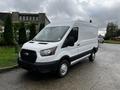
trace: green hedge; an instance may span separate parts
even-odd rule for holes
[[[0,47],[0,68],[12,66],[17,64],[17,59],[18,55],[15,51],[15,48],[13,47]]]

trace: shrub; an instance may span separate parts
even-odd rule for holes
[[[44,22],[43,24],[42,22],[39,27],[39,31],[41,31],[45,26]]]
[[[8,45],[12,45],[13,43],[13,32],[12,25],[11,16],[9,14],[6,18],[5,22],[4,23],[4,27],[5,27],[3,35],[4,39],[2,42],[3,43]]]
[[[22,22],[21,22],[19,30],[19,38],[18,43],[20,44],[24,44],[27,40],[26,32],[24,23]]]
[[[34,23],[31,23],[29,29],[30,29],[30,33],[29,40],[33,39],[36,34],[36,27]]]

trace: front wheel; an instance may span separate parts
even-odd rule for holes
[[[69,62],[66,60],[62,60],[64,61],[61,61],[58,67],[57,74],[58,76],[62,78],[63,77],[67,75],[69,68]]]
[[[92,62],[95,60],[95,53],[93,51],[89,57],[89,61]]]

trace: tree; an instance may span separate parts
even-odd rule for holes
[[[117,36],[116,33],[118,30],[118,25],[115,24],[111,22],[112,23],[108,23],[107,28],[106,32],[107,30],[105,37],[106,40],[112,39],[112,38]]]
[[[18,40],[17,35],[17,31],[19,30],[20,24],[21,23],[14,23],[13,25],[14,33],[14,37],[17,43]]]
[[[43,24],[42,22],[39,27],[39,31],[41,31],[45,26],[44,22]]]
[[[19,39],[18,43],[20,44],[24,44],[27,40],[26,34],[25,25],[22,21],[20,24],[19,33]]]
[[[36,34],[36,27],[34,23],[31,23],[29,27],[30,31],[30,33],[29,40],[33,39]]]
[[[5,22],[4,23],[4,28],[5,26],[4,31],[4,40],[7,45],[12,45],[13,43],[13,30],[12,25],[11,16],[9,14],[6,18]]]
[[[119,28],[116,32],[116,37],[120,36],[120,30]]]

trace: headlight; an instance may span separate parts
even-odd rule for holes
[[[41,56],[47,56],[54,55],[57,47],[52,47],[54,48],[51,48],[43,50],[40,51]]]

